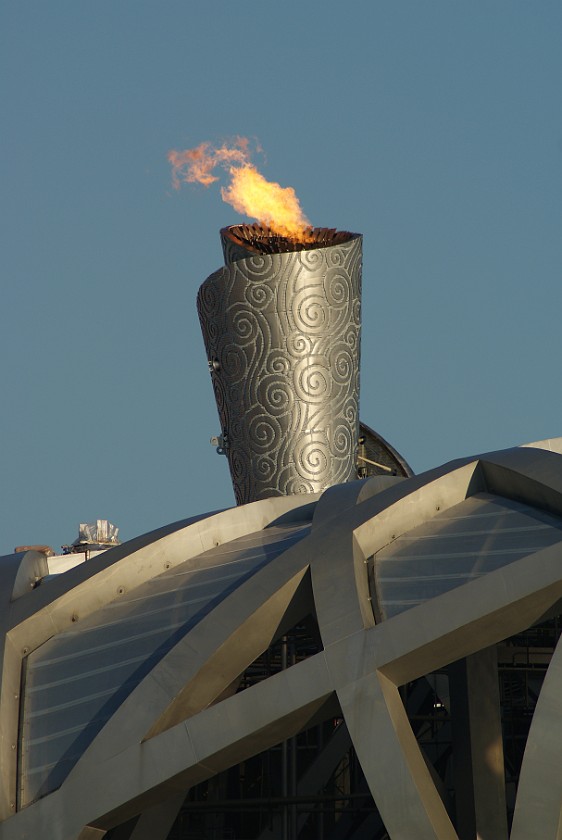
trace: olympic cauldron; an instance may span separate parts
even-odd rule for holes
[[[314,493],[354,478],[359,425],[359,382],[362,237],[358,234],[323,228],[308,228],[301,242],[285,238],[260,225],[238,225],[220,230],[226,265],[208,277],[198,291],[197,304],[221,425],[221,445],[228,459],[237,504],[294,493]]]

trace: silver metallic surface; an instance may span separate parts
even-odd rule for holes
[[[319,500],[305,496],[276,498],[172,525],[117,547],[13,599],[14,581],[30,558],[15,554],[0,563],[1,630],[0,840],[89,840],[139,815],[138,840],[168,825],[179,805],[179,793],[335,714],[342,715],[389,839],[458,840],[466,835],[453,824],[408,718],[399,688],[465,658],[470,695],[477,700],[483,677],[494,682],[494,649],[542,620],[562,599],[562,459],[554,445],[548,448],[513,449],[460,460],[412,478],[380,477],[329,488]],[[94,660],[109,679],[114,662],[122,693],[113,694],[110,713],[90,739],[76,730],[73,763],[57,788],[43,787],[42,797],[24,806],[26,778],[18,778],[16,744],[48,707],[56,716],[60,711],[37,702],[42,669],[55,694],[63,681],[70,715],[91,701],[89,693],[70,695]],[[562,669],[560,644],[552,657],[530,727],[517,793],[510,840],[558,840],[562,797]],[[471,774],[486,766],[493,784],[473,784],[474,809],[480,837],[507,840],[508,826],[497,806],[504,786],[500,718],[485,694],[471,711],[472,745],[481,749],[467,769]],[[322,642],[317,653],[234,694],[232,686],[263,651],[309,614],[316,619]],[[398,576],[417,594],[416,603],[392,615],[384,612],[384,586],[377,590],[375,610],[369,588],[368,558],[379,556],[382,567],[403,561],[386,548],[395,542],[398,553],[408,544],[416,567]],[[432,581],[435,554],[456,575],[460,540],[481,564],[451,588]],[[148,664],[131,682],[125,661],[136,656],[143,631],[150,639],[156,614],[170,636],[162,649],[146,648],[142,661]],[[202,614],[192,611],[200,583]],[[174,614],[185,623],[178,634],[171,627]]]
[[[317,492],[355,477],[355,458],[358,436],[359,367],[360,349],[361,237],[355,234],[337,234],[336,244],[280,253],[256,253],[232,237],[228,228],[222,234],[227,265],[210,276],[200,288],[197,303],[232,480],[238,504],[274,496]]]
[[[58,787],[86,748],[124,699],[168,650],[215,606],[255,571],[305,536],[309,525],[288,525],[268,529],[215,548],[201,555],[196,569],[186,561],[108,605],[93,616],[50,640],[26,659],[23,676],[26,688],[22,711],[20,762],[20,804],[25,805]]]

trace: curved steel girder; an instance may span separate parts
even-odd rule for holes
[[[66,629],[135,587],[159,575],[165,570],[192,558],[196,565],[199,554],[216,546],[262,529],[275,520],[310,501],[309,495],[306,500],[297,497],[268,499],[237,509],[208,514],[177,522],[136,538],[108,551],[37,588],[24,597],[8,603],[2,613],[3,642],[0,699],[0,720],[2,724],[2,737],[0,741],[0,819],[5,819],[15,813],[17,765],[18,720],[22,665],[24,658],[57,633]]]
[[[559,840],[562,836],[562,739],[560,735],[560,722],[562,718],[562,646],[559,642],[548,668],[534,713],[524,753],[520,776],[511,836],[511,840]]]
[[[73,772],[80,772],[83,765],[106,760],[135,741],[142,742],[191,717],[214,702],[274,640],[286,625],[291,626],[313,609],[308,572],[306,552],[298,552],[291,561],[283,563],[277,558],[242,585],[200,622],[167,653],[126,699],[81,758]]]
[[[195,714],[215,700],[273,640],[279,634],[313,610],[308,570],[308,553],[297,545],[260,570],[223,601],[168,653],[128,697],[83,755],[59,791],[35,803],[41,808],[53,795],[58,806],[56,821],[64,824],[82,810],[83,820],[93,824],[104,812],[100,801],[87,795],[81,799],[75,795],[76,786],[90,792],[91,784],[86,781],[81,785],[75,779],[89,779],[92,767],[105,766],[119,753],[127,750],[133,744],[154,739],[156,735]],[[26,825],[27,808],[8,821]],[[144,809],[147,804],[139,791],[134,808]],[[95,802],[98,807],[97,814],[92,814]],[[0,838],[5,827],[0,824]]]
[[[338,556],[330,552],[313,558],[312,569],[317,616],[330,672],[337,689],[338,698],[364,772],[392,840],[408,840],[413,836],[425,840],[454,840],[457,836],[434,785],[408,721],[397,686],[491,645],[535,623],[562,594],[561,548],[559,543],[373,626],[361,563],[386,541],[482,488],[499,493],[562,513],[562,477],[558,467],[546,470],[548,453],[514,450],[504,453],[494,453],[444,474],[433,473],[433,479],[356,526],[352,539],[340,540]],[[555,788],[551,814],[560,813],[560,794]],[[357,510],[376,505],[380,498],[361,504]],[[411,489],[413,481],[395,491]],[[558,840],[558,834],[539,835]],[[529,786],[536,787],[529,772]],[[524,831],[512,839],[527,837]]]
[[[324,656],[320,653],[211,707],[144,742],[133,742],[106,761],[90,762],[68,778],[60,789],[31,805],[0,825],[0,839],[11,840],[41,836],[46,824],[50,826],[50,840],[76,840],[85,827],[104,830],[135,815],[153,803],[170,796],[294,735],[312,722],[320,712],[321,719],[333,712],[331,704],[323,714],[322,709],[334,695]]]
[[[538,450],[514,450],[449,465],[403,483],[345,510],[333,531],[330,515],[305,542],[312,562],[314,596],[325,652],[162,731],[146,741],[133,740],[105,760],[85,763],[61,788],[0,825],[0,840],[39,836],[41,825],[52,824],[52,840],[75,840],[86,824],[97,831],[145,808],[149,802],[209,776],[299,731],[336,691],[367,778],[391,837],[442,840],[456,837],[416,744],[396,687],[529,626],[562,596],[559,547],[550,547],[375,625],[370,608],[364,561],[377,543],[434,515],[437,506],[450,505],[479,489],[524,495],[526,485],[530,503],[562,511],[562,476],[542,459],[553,456]]]

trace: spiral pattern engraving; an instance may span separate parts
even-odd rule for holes
[[[322,439],[312,440],[301,439],[297,442],[296,452],[299,474],[305,478],[315,482],[321,482],[326,481],[331,470],[331,458],[332,454],[326,441]]]
[[[265,415],[256,415],[250,421],[248,425],[250,438],[253,442],[255,451],[267,454],[275,451],[276,444],[283,432],[282,426],[276,418]]]
[[[217,402],[222,433],[227,435],[227,455],[238,504],[278,495],[318,492],[333,484],[353,478],[358,433],[361,267],[361,237],[354,234],[339,234],[335,245],[280,253],[253,253],[251,249],[223,237],[226,266],[210,276],[201,286],[198,296],[198,309]]]
[[[320,404],[329,399],[332,387],[332,378],[327,357],[311,356],[302,360],[294,367],[293,382],[296,398],[311,404]]]
[[[349,347],[340,345],[334,348],[331,358],[333,376],[335,381],[343,385],[351,381],[354,373],[354,357]]]
[[[300,330],[310,335],[316,335],[325,333],[329,326],[330,322],[330,309],[327,305],[326,299],[321,289],[317,287],[313,290],[305,288],[300,289],[295,296],[292,303],[292,313],[296,327]]]
[[[293,401],[293,394],[291,388],[291,381],[286,377],[282,378],[274,374],[266,374],[259,382],[257,390],[259,405],[267,409],[268,414],[274,417],[285,415],[290,411]]]

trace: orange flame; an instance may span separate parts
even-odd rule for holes
[[[277,183],[267,181],[251,161],[248,139],[239,137],[230,146],[213,147],[207,141],[192,149],[169,152],[168,159],[172,166],[172,177],[174,188],[179,189],[181,182],[198,183],[208,186],[220,179],[212,173],[218,167],[225,169],[230,177],[229,185],[221,188],[222,198],[239,212],[257,220],[261,224],[267,226],[276,234],[300,241],[308,240],[307,230],[310,226],[293,188],[281,186]]]

